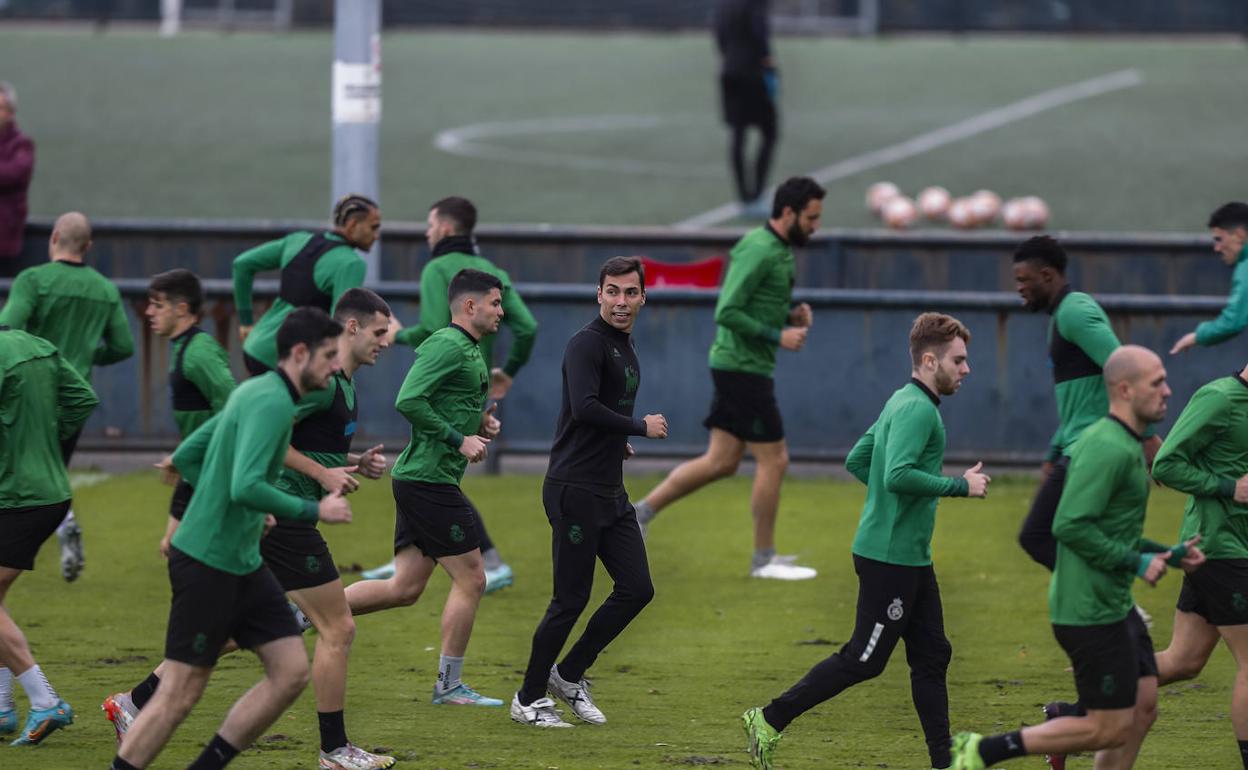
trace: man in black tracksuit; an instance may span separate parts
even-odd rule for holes
[[[524,682],[511,703],[512,720],[539,727],[571,727],[560,719],[546,691],[564,701],[585,723],[602,724],[607,720],[591,699],[584,674],[607,644],[616,638],[654,596],[644,544],[634,511],[622,484],[622,462],[633,452],[627,437],[666,438],[668,421],[661,415],[632,416],[641,372],[630,334],[644,297],[644,271],[638,258],[614,257],[603,264],[598,287],[599,317],[575,334],[566,347],[563,364],[562,403],[543,491],[543,503],[552,528],[554,595],[535,633]],[[614,582],[613,590],[560,664],[554,663],[590,597],[596,559],[601,559]]]
[[[730,158],[739,198],[744,205],[760,206],[778,134],[778,75],[770,50],[768,19],[768,0],[721,0],[715,13],[715,38],[721,56],[720,85],[723,120],[731,130]],[[746,130],[751,126],[757,127],[762,134],[751,178],[747,178],[745,155]]]

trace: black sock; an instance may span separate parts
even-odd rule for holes
[[[1000,761],[1025,755],[1021,730],[998,735],[984,737],[979,745],[979,752],[985,766],[989,767]]]
[[[110,767],[110,770],[141,770],[127,762],[119,756],[116,756],[113,761]]]
[[[321,741],[321,750],[328,753],[347,745],[348,741],[345,729],[344,711],[340,710],[333,712],[317,712]]]
[[[1248,741],[1239,739],[1238,744],[1242,760],[1245,768],[1248,770]]]
[[[160,679],[154,671],[146,679],[131,690],[130,695],[132,701],[137,709],[140,710],[145,706],[154,694],[159,684]]]
[[[200,755],[192,764],[188,766],[187,770],[222,770],[240,751],[233,747],[218,734],[216,734]]]

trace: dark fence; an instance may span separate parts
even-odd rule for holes
[[[952,0],[878,0],[878,31],[1003,31],[1129,33],[1195,33],[1242,32],[1248,29],[1248,4],[1237,0]],[[550,0],[474,0],[470,2],[411,2],[407,0],[383,0],[383,23],[387,26],[481,26],[604,29],[637,28],[660,30],[709,26],[716,0]],[[0,0],[0,18],[155,20],[160,15],[159,0]],[[819,21],[828,16],[853,16],[860,13],[859,0],[772,0],[772,12],[786,17],[785,29],[801,32],[806,19],[811,30],[828,28]],[[333,23],[334,0],[294,0],[293,17],[295,24],[322,26]],[[274,0],[235,0],[234,6],[242,12],[271,9]],[[220,7],[218,0],[187,0],[186,8],[202,10]]]
[[[839,230],[823,233],[798,253],[798,296],[815,306],[816,324],[802,353],[781,352],[775,378],[793,454],[798,458],[839,458],[871,422],[889,393],[908,377],[907,331],[915,314],[932,308],[956,314],[972,328],[971,374],[962,391],[943,405],[952,456],[1000,461],[1039,458],[1056,423],[1046,348],[1047,317],[1025,313],[1013,292],[1011,253],[1023,236],[1010,233],[895,233]],[[189,267],[206,279],[210,294],[203,324],[229,348],[241,375],[229,270],[234,255],[254,245],[316,222],[151,222],[99,221],[89,260],[122,286],[138,346],[134,360],[96,370],[95,384],[104,402],[89,424],[83,446],[171,446],[175,439],[166,393],[167,347],[141,324],[148,275],[175,266]],[[537,346],[504,405],[505,434],[498,447],[505,451],[543,452],[548,448],[558,407],[561,355],[567,339],[597,312],[593,283],[606,256],[637,253],[679,263],[727,253],[742,230],[690,233],[663,228],[493,227],[479,230],[482,250],[510,272],[540,323]],[[1181,335],[1220,310],[1229,287],[1229,274],[1201,235],[1059,234],[1072,256],[1071,280],[1102,299],[1122,339],[1165,351]],[[668,414],[673,429],[669,442],[637,441],[640,453],[688,454],[700,449],[711,391],[705,356],[713,335],[714,290],[654,290],[637,326],[636,337],[644,371],[638,409]],[[362,440],[385,440],[397,449],[406,440],[392,402],[414,354],[409,348],[386,351],[376,369],[359,372]],[[385,224],[381,290],[407,324],[419,318],[417,277],[428,256],[420,225]],[[1245,344],[1235,341],[1168,361],[1175,392],[1175,413],[1199,384],[1243,366]],[[49,223],[41,220],[29,226],[25,260],[32,264],[45,260]],[[257,285],[260,298],[276,289],[273,280]],[[495,354],[506,355],[505,338]]]

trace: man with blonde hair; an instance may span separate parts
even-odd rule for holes
[[[896,644],[904,640],[911,673],[912,696],[924,732],[933,768],[949,768],[951,757],[946,674],[953,650],[944,632],[943,611],[930,551],[938,498],[956,496],[985,498],[990,480],[978,462],[960,477],[941,476],[946,438],[939,411],[940,397],[954,395],[969,372],[967,347],[971,334],[959,320],[937,312],[918,315],[910,331],[911,379],[890,397],[876,422],[852,448],[845,466],[868,490],[852,550],[859,591],[854,635],[839,651],[813,667],[804,678],[764,708],[750,708],[743,716],[752,767],[770,770],[775,749],[784,729],[797,717],[851,687],[882,674]]]

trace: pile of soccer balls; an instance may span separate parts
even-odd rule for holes
[[[866,203],[869,209],[889,227],[895,229],[906,229],[914,225],[921,216],[929,222],[945,221],[959,229],[970,229],[995,224],[998,220],[1011,230],[1034,230],[1044,228],[1049,218],[1049,208],[1041,198],[1034,196],[1014,198],[1004,202],[998,194],[983,188],[968,196],[955,198],[944,187],[933,186],[923,189],[914,200],[903,194],[897,186],[890,182],[878,182],[867,188]]]

